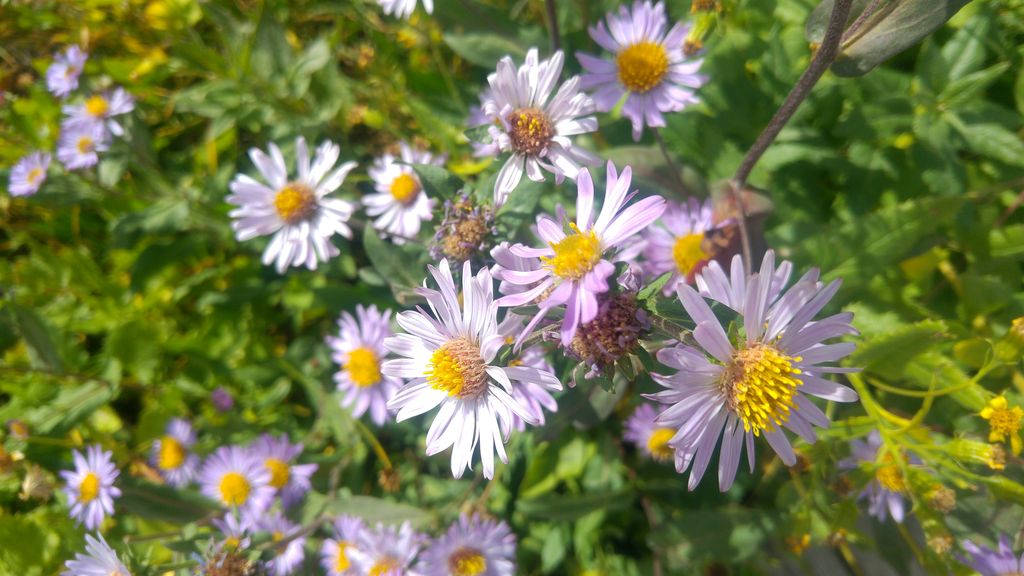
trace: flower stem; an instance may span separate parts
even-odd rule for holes
[[[682,179],[681,174],[681,168],[672,157],[658,128],[656,127],[651,127],[655,139],[659,146],[661,152],[671,173],[674,184],[677,186],[680,194],[685,197],[687,193],[685,184]]]
[[[555,3],[554,0],[545,0],[546,15],[547,19],[550,45],[552,53],[559,51],[561,49],[560,34]]]

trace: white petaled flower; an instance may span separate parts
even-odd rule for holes
[[[120,472],[112,461],[112,452],[104,451],[97,444],[87,447],[84,455],[76,450],[72,452],[76,470],[60,472],[66,483],[65,490],[70,507],[70,516],[90,530],[98,530],[104,518],[114,513],[113,500],[121,496],[121,491],[113,485]]]
[[[63,52],[55,55],[53,64],[47,69],[46,76],[47,89],[58,98],[65,98],[78,87],[79,77],[89,56],[76,45],[72,45]]]
[[[266,562],[266,567],[271,576],[287,576],[293,573],[303,562],[305,555],[304,547],[305,536],[298,534],[300,527],[292,523],[276,510],[273,514],[263,517],[258,524],[258,529],[270,533],[273,557]]]
[[[496,72],[489,75],[488,80],[493,98],[484,102],[483,111],[489,122],[489,134],[502,152],[512,153],[497,175],[494,192],[495,205],[499,207],[519,183],[524,173],[534,182],[544,181],[542,170],[553,173],[558,183],[565,177],[576,179],[582,164],[594,164],[599,160],[592,154],[575,145],[569,137],[596,131],[598,126],[592,99],[579,91],[579,77],[573,77],[563,83],[553,95],[563,67],[563,53],[557,52],[549,60],[539,61],[537,49],[533,48],[527,52],[524,64],[517,69],[510,57],[506,56],[499,61]]]
[[[594,185],[588,169],[581,171],[577,184],[578,191],[576,221],[568,223],[568,233],[559,222],[547,215],[537,217],[537,232],[548,246],[536,249],[517,244],[508,248],[512,255],[534,261],[525,269],[509,269],[504,266],[517,263],[506,259],[498,276],[504,283],[529,287],[523,292],[506,295],[499,300],[500,306],[518,306],[536,303],[540,309],[517,340],[517,346],[554,307],[566,306],[561,329],[561,344],[570,346],[578,326],[593,321],[599,310],[598,295],[608,291],[608,279],[616,269],[610,260],[614,251],[628,245],[631,237],[654,222],[665,209],[665,200],[659,196],[650,196],[626,206],[630,199],[631,167],[625,167],[620,176],[610,160],[607,165],[606,193],[598,217],[594,219]]]
[[[515,559],[516,539],[508,525],[502,521],[490,520],[462,515],[457,522],[452,524],[446,533],[427,549],[420,560],[418,566],[425,576],[514,576],[516,568]]]
[[[706,77],[698,73],[702,63],[701,59],[689,59],[682,48],[691,26],[680,22],[666,32],[667,22],[664,3],[653,4],[648,0],[642,2],[637,0],[631,10],[626,6],[620,6],[618,14],[610,13],[606,16],[607,24],[600,22],[588,30],[592,39],[605,49],[614,54],[614,61],[608,61],[583,53],[576,54],[586,72],[581,78],[581,88],[595,91],[593,96],[597,109],[603,112],[612,111],[625,94],[627,97],[621,113],[631,120],[634,140],[640,140],[644,126],[665,127],[664,113],[679,111],[699,101],[693,91],[708,81]]]
[[[338,321],[339,333],[337,337],[328,337],[327,342],[332,350],[332,359],[341,368],[333,375],[339,391],[345,395],[341,405],[350,407],[354,416],[358,418],[369,411],[372,421],[380,427],[388,420],[387,403],[401,386],[400,379],[381,373],[381,365],[388,353],[384,345],[384,339],[393,335],[390,326],[391,310],[380,311],[373,305],[366,307],[357,304],[355,317],[344,311]]]
[[[109,135],[103,125],[98,123],[76,123],[64,122],[61,126],[61,130],[57,145],[56,155],[59,162],[69,170],[74,170],[87,168],[96,165],[99,159],[98,152],[107,151]]]
[[[378,0],[385,14],[392,15],[399,18],[405,19],[409,19],[415,10],[418,0]],[[424,9],[428,14],[432,14],[433,10],[433,0],[422,0]]]
[[[810,443],[817,441],[814,426],[829,427],[829,418],[807,397],[812,396],[842,402],[854,402],[858,397],[854,390],[821,377],[825,374],[854,370],[827,365],[849,355],[856,346],[851,342],[824,343],[830,339],[858,332],[850,325],[851,313],[840,313],[818,320],[813,319],[836,293],[841,282],[836,280],[826,286],[819,282],[817,269],[811,271],[786,290],[792,266],[786,261],[776,271],[773,252],[766,253],[759,273],[746,277],[740,256],[733,258],[730,277],[714,261],[696,278],[701,294],[688,285],[679,285],[678,298],[696,325],[693,336],[700,348],[680,344],[658,351],[657,358],[663,364],[679,371],[672,375],[653,374],[655,381],[668,389],[647,397],[668,405],[656,420],[657,424],[677,430],[669,443],[676,451],[676,468],[681,473],[690,467],[689,490],[697,487],[721,438],[718,473],[719,487],[723,492],[732,486],[745,444],[749,466],[753,472],[755,437],[763,436],[786,465],[793,465],[797,459],[783,428],[788,429]],[[737,328],[724,329],[703,297],[716,301],[737,313]],[[735,341],[730,341],[729,334],[736,334]]]
[[[195,476],[199,463],[199,457],[190,451],[197,439],[190,423],[185,419],[174,418],[167,425],[163,436],[154,441],[151,451],[151,463],[171,486],[182,487],[190,483]]]
[[[416,238],[420,230],[422,221],[431,220],[434,202],[426,196],[420,179],[411,164],[443,165],[445,156],[436,156],[426,151],[414,149],[405,142],[400,142],[400,157],[387,154],[378,157],[368,171],[369,175],[374,182],[377,193],[367,195],[362,199],[368,215],[375,218],[374,227],[387,233],[397,245]]]
[[[377,576],[420,576],[421,573],[413,569],[414,560],[427,539],[424,536],[414,531],[409,522],[404,522],[400,528],[378,524],[375,528],[362,530],[356,546],[348,552],[357,574]]]
[[[299,443],[292,444],[284,433],[277,438],[265,433],[255,441],[250,449],[253,455],[262,462],[266,469],[270,474],[269,484],[280,496],[283,507],[289,507],[299,502],[311,488],[310,477],[318,469],[318,464],[297,464],[293,461],[302,453],[303,445]]]
[[[101,126],[112,135],[117,136],[123,135],[123,127],[113,118],[131,112],[134,108],[134,98],[122,88],[118,87],[114,90],[99,94],[95,94],[86,99],[81,105],[64,105],[64,111],[67,116],[66,123],[75,124],[96,124]]]
[[[305,140],[300,137],[296,139],[297,177],[290,180],[283,155],[275,143],[269,143],[269,155],[256,148],[249,150],[250,158],[266,182],[262,183],[245,174],[237,174],[230,184],[231,193],[226,200],[237,207],[229,215],[238,241],[245,241],[259,236],[273,235],[263,254],[262,262],[267,265],[273,262],[278,272],[282,273],[290,266],[304,266],[315,271],[319,262],[326,262],[341,252],[329,241],[336,233],[351,239],[351,230],[346,224],[356,208],[353,203],[328,196],[341,186],[349,172],[356,167],[356,162],[347,162],[335,169],[341,148],[328,140],[319,146],[311,163]]]
[[[538,421],[532,412],[512,396],[514,387],[534,383],[550,390],[560,390],[561,386],[555,374],[526,366],[501,367],[492,364],[505,341],[497,326],[497,306],[493,299],[493,281],[486,267],[474,277],[469,261],[464,263],[462,273],[462,294],[458,294],[447,260],[442,260],[437,268],[430,266],[429,271],[440,289],[418,288],[417,293],[426,299],[432,314],[422,310],[401,312],[397,317],[398,324],[407,332],[385,339],[385,347],[402,358],[386,361],[382,367],[385,374],[407,379],[407,383],[388,404],[389,409],[396,410],[399,422],[440,407],[427,435],[427,455],[434,455],[452,446],[451,468],[456,479],[470,466],[478,444],[485,478],[493,478],[495,450],[502,462],[508,462],[503,443],[510,433],[514,415],[535,426]]]
[[[223,539],[218,543],[217,550],[231,551],[248,548],[250,544],[250,539],[249,535],[253,528],[252,519],[244,517],[232,511],[228,511],[223,517],[213,519],[212,524],[221,532]]]
[[[692,283],[695,276],[710,260],[714,255],[709,251],[705,237],[707,233],[726,225],[729,221],[716,224],[714,220],[712,202],[708,198],[703,204],[691,197],[686,204],[669,202],[668,206],[657,225],[649,227],[643,234],[644,240],[643,250],[644,260],[643,269],[650,278],[655,278],[667,272],[673,273],[668,282],[664,285],[663,292],[666,296],[673,294],[680,283]]]
[[[223,506],[237,511],[248,519],[254,519],[270,507],[273,501],[275,490],[270,484],[271,474],[262,461],[249,450],[238,446],[224,446],[219,448],[205,460],[199,475],[199,480],[203,493]]]
[[[92,534],[86,534],[86,554],[76,553],[74,559],[65,562],[66,570],[62,572],[60,576],[131,576],[129,570],[119,559],[117,555],[107,543],[101,534],[97,533],[95,538]]]
[[[358,547],[362,534],[366,529],[361,519],[349,516],[341,516],[334,523],[335,538],[326,538],[321,548],[321,563],[328,576],[353,576],[357,573],[351,555]]]
[[[38,151],[27,155],[18,161],[10,171],[9,192],[12,196],[25,196],[35,194],[46,180],[48,170],[51,160],[51,154]]]

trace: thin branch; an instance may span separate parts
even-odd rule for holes
[[[545,4],[548,27],[550,45],[552,54],[561,49],[559,25],[558,24],[557,13],[554,0],[545,0]]]
[[[670,154],[658,127],[652,127],[651,129],[668,166],[675,184],[678,188],[681,195],[686,196],[686,187],[681,176],[681,168],[675,161]]]

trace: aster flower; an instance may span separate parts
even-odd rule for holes
[[[489,89],[484,89],[478,95],[480,106],[470,106],[466,124],[467,128],[474,128],[486,126],[495,122],[501,122],[497,118],[491,119],[484,111],[484,107],[489,100],[493,100],[493,92]],[[493,140],[485,142],[473,140],[470,143],[473,150],[473,156],[478,158],[485,157],[497,157],[501,152],[500,146]]]
[[[749,467],[753,470],[755,437],[763,436],[786,465],[793,465],[797,458],[782,428],[790,429],[810,444],[817,440],[814,426],[827,427],[830,420],[807,396],[845,402],[858,400],[854,390],[821,377],[823,373],[849,371],[828,365],[850,354],[856,346],[850,342],[824,344],[829,339],[857,332],[850,324],[853,314],[841,313],[813,322],[813,317],[826,305],[840,287],[838,279],[826,286],[819,283],[817,269],[810,272],[787,290],[783,290],[792,267],[786,262],[776,271],[773,252],[766,253],[759,272],[746,278],[741,257],[733,258],[730,278],[714,261],[695,279],[703,295],[732,309],[738,315],[736,328],[727,333],[700,293],[687,285],[679,285],[677,295],[696,326],[692,334],[700,349],[681,344],[658,351],[657,358],[663,364],[679,371],[672,375],[653,374],[655,381],[668,389],[648,397],[668,406],[657,419],[657,425],[677,429],[669,444],[676,450],[676,467],[680,473],[690,468],[689,489],[694,489],[701,479],[721,436],[722,440],[718,474],[720,491],[727,491],[732,485],[745,443]],[[728,333],[737,335],[731,342]]]
[[[615,269],[608,255],[658,218],[665,209],[665,200],[659,196],[646,197],[629,206],[623,207],[630,200],[631,168],[625,166],[620,177],[612,163],[608,162],[605,198],[598,216],[594,221],[594,186],[588,169],[581,171],[577,183],[578,188],[576,221],[568,224],[568,234],[556,220],[546,215],[537,218],[537,231],[547,247],[535,249],[516,244],[508,249],[514,255],[535,261],[532,266],[524,270],[503,269],[497,277],[505,282],[531,287],[524,292],[505,296],[498,301],[499,306],[517,306],[537,302],[540,309],[517,342],[521,342],[551,309],[558,306],[566,307],[561,329],[561,341],[566,347],[573,341],[578,326],[592,321],[599,314],[598,295],[608,291],[608,280]]]
[[[705,237],[707,233],[725,224],[714,224],[712,203],[709,198],[702,204],[692,197],[685,204],[670,202],[658,225],[648,228],[644,234],[644,272],[654,279],[667,272],[673,273],[668,282],[664,285],[663,293],[668,296],[674,293],[680,283],[692,283],[695,274],[714,256],[708,249]]]
[[[54,61],[47,70],[46,75],[47,88],[52,94],[60,98],[65,98],[78,87],[79,77],[89,56],[76,45],[71,45],[63,53],[59,53],[54,57]]]
[[[558,405],[555,399],[545,387],[533,382],[525,382],[513,387],[512,397],[535,417],[538,426],[543,426],[545,422],[544,408],[550,412],[557,412]],[[553,366],[548,362],[546,353],[542,345],[531,345],[518,351],[509,362],[509,366],[523,366],[554,374]],[[512,343],[517,335],[522,331],[524,324],[522,317],[509,313],[498,327],[499,333],[505,336],[506,343]],[[517,416],[513,415],[513,426],[520,432],[525,431],[526,423]]]
[[[378,0],[385,14],[408,20],[415,10],[417,4],[417,0]],[[433,0],[422,0],[424,9],[428,14],[432,14],[433,10]]]
[[[453,523],[445,533],[425,551],[418,565],[424,576],[512,576],[516,569],[515,559],[516,539],[506,522],[485,519],[475,516],[462,515],[457,522]]]
[[[66,483],[64,490],[67,496],[70,507],[70,516],[90,530],[98,530],[106,515],[112,515],[114,511],[113,500],[121,496],[121,491],[113,485],[120,472],[112,461],[112,452],[104,451],[98,444],[87,447],[84,455],[77,450],[73,451],[75,471],[64,471],[60,473]]]
[[[974,570],[981,576],[1007,576],[1024,574],[1024,553],[1019,558],[1014,554],[1010,538],[1004,534],[1000,534],[998,550],[978,545],[969,540],[963,542],[962,547],[967,552],[967,556],[956,554],[957,560]]]
[[[94,94],[78,105],[64,105],[64,112],[68,117],[64,122],[68,124],[98,124],[115,136],[123,136],[123,127],[113,118],[131,112],[134,108],[134,98],[122,88],[119,87],[113,90],[100,94]]]
[[[223,387],[219,387],[211,392],[210,397],[211,402],[216,410],[222,413],[230,411],[234,405],[234,399],[229,390]]]
[[[129,570],[119,559],[117,555],[107,543],[101,534],[97,533],[95,537],[86,533],[86,554],[76,553],[74,560],[65,561],[66,570],[62,572],[62,576],[131,576]]]
[[[557,51],[551,59],[539,61],[537,48],[528,50],[524,64],[517,69],[509,56],[499,60],[497,71],[487,78],[494,97],[484,103],[483,110],[489,124],[489,133],[501,152],[512,153],[497,175],[494,192],[495,205],[499,207],[519,183],[524,173],[533,181],[544,182],[542,169],[554,174],[558,183],[565,177],[575,179],[582,164],[597,163],[596,157],[573,144],[569,137],[597,131],[597,118],[587,115],[593,113],[593,103],[589,96],[579,92],[579,77],[573,77],[561,85],[552,97],[563,66],[563,54]]]
[[[230,184],[231,193],[226,200],[237,207],[228,214],[235,220],[232,224],[238,241],[245,241],[258,236],[273,235],[261,259],[266,266],[273,262],[281,274],[290,266],[304,266],[315,271],[319,262],[326,262],[341,253],[329,240],[335,233],[351,238],[351,231],[347,223],[355,208],[350,202],[328,196],[337,190],[357,163],[347,162],[334,170],[341,149],[331,141],[321,143],[311,164],[305,140],[301,137],[296,139],[297,178],[290,180],[284,158],[276,144],[269,143],[269,155],[256,148],[250,149],[249,156],[268,185],[239,173]]]
[[[164,435],[152,444],[150,462],[170,485],[180,487],[187,485],[195,476],[199,463],[199,457],[190,451],[197,439],[190,423],[185,419],[174,418],[167,424]]]
[[[881,436],[877,430],[871,432],[865,440],[852,440],[851,445],[851,457],[839,461],[839,469],[852,470],[868,464],[874,471],[874,477],[860,494],[857,500],[867,500],[870,515],[884,522],[890,515],[896,523],[902,522],[905,516],[907,486],[901,466],[897,463],[892,453],[887,452],[879,459],[882,443]],[[917,457],[910,457],[910,463],[919,463]]]
[[[334,522],[335,538],[325,539],[321,548],[321,564],[328,576],[348,576],[355,575],[356,571],[350,556],[357,548],[365,528],[361,519],[349,516],[341,516]]]
[[[374,182],[377,193],[364,196],[363,201],[368,215],[375,218],[374,227],[385,232],[391,236],[394,243],[401,244],[410,239],[414,239],[420,231],[422,221],[431,220],[434,202],[427,197],[419,177],[410,164],[444,165],[445,156],[435,156],[429,152],[415,149],[401,141],[399,158],[387,153],[377,158],[368,171],[371,178]]]
[[[289,507],[299,502],[311,488],[310,478],[317,468],[318,464],[297,464],[293,462],[302,452],[302,443],[291,444],[285,434],[276,438],[268,434],[263,434],[256,440],[251,449],[253,456],[262,463],[270,476],[269,484],[280,495],[282,503],[285,507]]]
[[[404,522],[400,528],[378,524],[376,528],[363,530],[359,535],[359,539],[355,548],[347,552],[358,574],[371,574],[377,576],[420,576],[420,572],[413,570],[413,564],[417,555],[427,539],[413,530],[409,522]]]
[[[10,171],[9,192],[11,196],[25,196],[35,194],[46,180],[48,170],[51,160],[51,154],[37,151],[27,155],[18,161]]]
[[[358,418],[369,411],[373,422],[380,427],[388,418],[387,403],[401,386],[400,379],[381,374],[381,363],[388,353],[383,343],[384,339],[393,335],[390,326],[391,310],[380,311],[373,305],[366,307],[357,304],[355,318],[350,312],[343,312],[338,320],[339,332],[338,337],[328,337],[327,342],[332,351],[332,359],[340,368],[334,377],[338,390],[345,395],[341,405],[350,407],[354,416]]]
[[[1008,439],[1011,445],[1011,451],[1015,456],[1020,454],[1022,450],[1022,439],[1020,433],[1021,421],[1024,416],[1024,410],[1019,406],[1010,407],[1005,396],[1001,395],[989,400],[985,408],[981,410],[979,415],[990,423],[989,442],[998,443],[1004,442]]]
[[[250,544],[250,539],[249,535],[252,530],[252,519],[245,518],[229,510],[222,518],[215,518],[212,522],[215,527],[222,533],[223,539],[219,544],[218,548],[224,550],[234,550],[247,548]]]
[[[649,0],[642,2],[637,0],[631,10],[626,6],[620,6],[618,14],[610,13],[606,16],[607,26],[603,21],[589,28],[590,37],[603,48],[615,55],[612,62],[580,52],[577,56],[585,71],[580,83],[582,90],[595,90],[593,97],[598,110],[608,112],[616,106],[624,95],[628,95],[621,112],[631,121],[634,141],[640,139],[644,126],[665,127],[664,113],[679,111],[699,101],[693,92],[707,81],[706,77],[697,73],[702,63],[701,59],[690,60],[684,52],[684,41],[691,27],[680,22],[666,32],[667,20],[663,2],[652,5]]]
[[[258,524],[259,529],[270,533],[272,542],[277,543],[289,538],[287,543],[282,546],[275,545],[272,549],[274,557],[266,562],[266,567],[271,576],[287,576],[295,571],[303,562],[305,555],[304,547],[305,537],[295,535],[299,528],[276,510],[273,514],[263,517]]]
[[[238,511],[249,518],[254,518],[270,507],[276,490],[270,483],[272,477],[262,460],[250,451],[238,446],[225,446],[219,448],[205,460],[199,474],[200,489],[204,494],[224,506]]]
[[[675,451],[668,443],[676,433],[676,429],[659,426],[656,422],[658,414],[654,406],[648,403],[643,403],[637,407],[625,424],[624,439],[633,444],[647,456],[658,461],[667,461],[673,458]]]
[[[108,135],[102,124],[94,123],[70,123],[66,122],[62,124],[56,152],[57,159],[69,170],[85,169],[98,163],[98,152],[106,151],[108,147]]]
[[[389,409],[396,410],[399,422],[440,407],[427,435],[427,455],[434,455],[452,446],[451,469],[457,479],[471,464],[478,442],[485,478],[493,478],[495,450],[502,462],[508,462],[503,443],[509,435],[513,414],[532,424],[537,424],[537,418],[511,396],[515,387],[532,382],[553,391],[562,388],[555,374],[524,366],[499,367],[493,364],[499,350],[505,344],[505,338],[497,329],[497,305],[493,300],[493,284],[489,271],[484,269],[474,276],[469,262],[464,263],[462,273],[462,292],[460,300],[447,260],[442,260],[438,268],[428,267],[440,290],[421,288],[416,292],[426,299],[432,315],[422,309],[400,313],[396,320],[407,333],[385,339],[385,347],[403,358],[386,361],[383,366],[384,374],[406,379],[407,383],[388,403]]]

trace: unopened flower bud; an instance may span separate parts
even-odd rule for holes
[[[955,491],[949,488],[939,485],[937,485],[933,491],[929,494],[928,503],[931,508],[944,514],[950,512],[955,509],[957,500]]]

